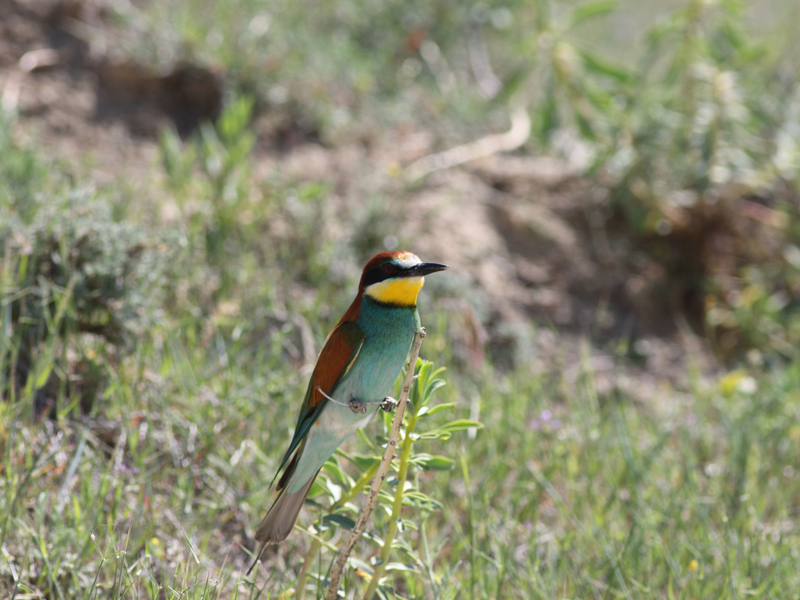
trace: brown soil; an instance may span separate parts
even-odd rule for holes
[[[257,172],[277,172],[291,179],[326,180],[349,211],[358,211],[366,189],[379,190],[404,203],[403,214],[409,215],[397,237],[416,240],[413,250],[424,256],[449,263],[472,303],[451,302],[465,360],[478,361],[487,342],[500,362],[505,355],[528,361],[535,372],[559,366],[569,379],[578,377],[584,367],[596,372],[600,388],[622,387],[639,399],[650,400],[660,381],[680,384],[686,380],[687,360],[697,361],[702,369],[714,368],[703,343],[692,334],[668,292],[653,287],[652,281],[663,281],[658,266],[623,240],[608,237],[600,207],[603,191],[580,177],[575,167],[555,160],[517,156],[500,156],[433,175],[421,187],[411,188],[391,175],[392,165],[405,164],[433,150],[430,136],[419,132],[386,132],[383,139],[367,147],[356,144],[330,149],[301,139],[267,139],[278,134],[262,120],[254,125],[260,136],[255,167]],[[173,127],[186,136],[204,119],[213,119],[222,105],[224,79],[220,75],[194,65],[176,65],[167,73],[154,73],[141,66],[99,53],[81,38],[82,27],[104,27],[103,7],[84,0],[7,0],[0,4],[0,102],[19,113],[18,135],[34,139],[53,156],[84,168],[99,186],[121,180],[135,189],[148,190],[157,156],[158,134],[165,127]],[[593,348],[582,363],[582,340],[589,339]],[[528,342],[529,353],[519,351]],[[474,304],[485,307],[476,314]]]
[[[146,180],[143,176],[155,158],[157,134],[165,127],[174,127],[183,134],[189,134],[203,119],[212,119],[218,114],[222,100],[222,82],[213,72],[187,65],[177,65],[167,73],[153,73],[138,65],[99,53],[80,37],[83,30],[104,25],[104,10],[88,0],[10,0],[0,4],[0,75],[3,108],[18,111],[21,120],[20,135],[39,139],[53,156],[89,166],[92,177],[100,184],[111,182],[123,174],[130,182]]]

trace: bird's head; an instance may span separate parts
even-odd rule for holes
[[[424,284],[424,277],[429,274],[447,269],[447,265],[436,263],[423,263],[415,254],[405,251],[388,251],[377,254],[368,261],[363,270],[360,285],[365,295],[384,305],[412,307],[416,305],[418,293]]]

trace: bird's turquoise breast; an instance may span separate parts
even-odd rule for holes
[[[417,321],[416,307],[389,307],[380,305],[366,296],[363,301],[361,313],[357,321],[365,336],[364,343],[353,365],[338,387],[338,395],[345,395],[345,402],[355,397],[365,402],[380,401],[388,395],[404,363],[412,343]]]
[[[365,296],[357,322],[365,337],[357,356],[347,372],[330,394],[338,403],[327,403],[316,423],[312,426],[293,478],[287,488],[290,493],[296,492],[323,464],[342,442],[359,428],[369,422],[378,410],[378,405],[391,391],[392,387],[406,360],[418,323],[416,307],[392,307],[381,305]],[[367,413],[355,413],[350,408],[339,403],[348,403],[352,398],[367,403]]]

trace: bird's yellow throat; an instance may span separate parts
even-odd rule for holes
[[[391,279],[368,286],[365,291],[368,296],[381,303],[397,306],[411,307],[416,306],[418,294],[424,284],[424,277],[406,277],[408,278]]]

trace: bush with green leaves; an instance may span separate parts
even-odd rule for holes
[[[144,229],[121,221],[111,204],[90,190],[69,190],[48,176],[46,165],[12,142],[7,129],[0,128],[0,154],[4,155],[0,204],[0,287],[2,294],[0,325],[6,334],[0,337],[0,394],[5,399],[33,398],[38,411],[73,392],[87,410],[99,391],[107,371],[161,315],[167,268],[174,256],[175,246],[145,233]]]
[[[724,359],[740,360],[750,348],[762,349],[766,354],[794,357],[798,343],[800,292],[797,253],[800,237],[795,224],[800,222],[800,85],[785,75],[800,70],[800,64],[751,34],[745,26],[745,5],[735,0],[687,0],[665,14],[646,33],[645,53],[631,66],[615,63],[581,42],[574,28],[615,9],[612,1],[587,2],[566,10],[555,1],[542,0],[537,3],[529,48],[531,65],[518,94],[526,99],[535,117],[534,140],[541,149],[574,154],[579,147],[607,201],[590,207],[609,235],[625,238],[662,268],[666,276],[650,281],[650,285],[663,287],[664,309],[687,315],[690,323],[707,336]]]
[[[691,0],[667,15],[648,34],[647,51],[635,74],[638,84],[621,97],[625,98],[602,169],[610,190],[611,209],[621,216],[629,235],[666,269],[668,285],[678,307],[702,318],[704,329],[723,358],[739,359],[750,347],[785,356],[794,356],[800,315],[794,308],[800,297],[800,283],[795,256],[800,237],[794,223],[800,222],[800,136],[798,130],[800,86],[781,77],[782,61],[774,58],[763,41],[754,41],[744,27],[743,6],[740,2]],[[763,302],[754,301],[754,295],[763,296]]]

